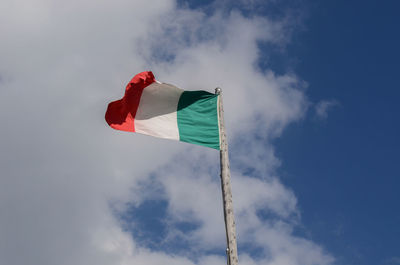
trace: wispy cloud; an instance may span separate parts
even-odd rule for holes
[[[396,256],[389,258],[383,263],[387,265],[392,264],[392,265],[396,264],[400,264],[400,257]]]
[[[333,99],[334,100],[323,100],[319,102],[315,105],[315,113],[318,118],[322,119],[326,119],[328,116],[328,111],[329,111],[334,107],[340,104],[339,103],[339,102]]]

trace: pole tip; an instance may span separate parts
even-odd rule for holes
[[[220,87],[216,87],[218,88],[215,88],[215,94],[219,95],[220,93],[221,95],[222,89]]]

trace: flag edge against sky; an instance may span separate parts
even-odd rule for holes
[[[220,95],[211,93],[203,90],[193,91],[189,91],[183,90],[175,86],[157,81],[151,71],[144,71],[134,76],[127,85],[125,91],[123,98],[109,103],[106,111],[105,118],[109,126],[114,129],[118,130],[138,133],[166,139],[171,139],[204,146],[220,150],[220,126],[219,107]]]

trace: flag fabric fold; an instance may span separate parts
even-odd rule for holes
[[[105,118],[110,127],[119,130],[144,134],[162,138],[178,140],[185,142],[201,145],[219,150],[220,148],[220,140],[218,110],[218,104],[219,96],[205,91],[186,91],[169,84],[158,82],[151,71],[147,71],[135,75],[126,87],[125,93],[123,98],[119,100],[111,102],[108,106],[105,116]]]

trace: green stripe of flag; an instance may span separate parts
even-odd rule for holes
[[[203,91],[184,91],[181,96],[178,103],[177,114],[178,125],[180,141],[206,146],[219,150],[220,148],[218,118],[218,95]]]

